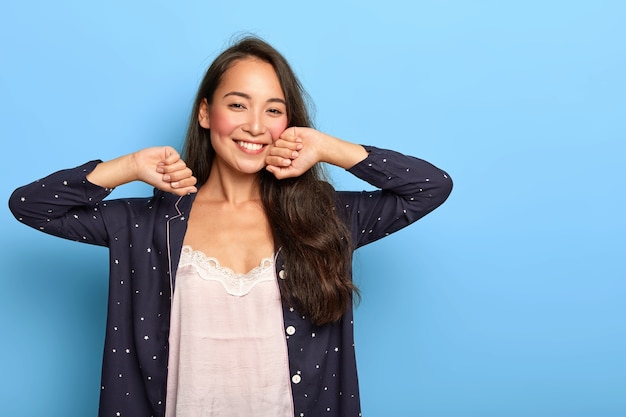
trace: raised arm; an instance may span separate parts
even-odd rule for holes
[[[354,246],[359,247],[386,236],[407,226],[423,217],[441,205],[451,193],[453,182],[448,174],[427,161],[390,150],[367,146],[368,157],[349,169],[349,172],[379,189],[374,191],[348,192],[338,192],[342,207],[350,225]]]
[[[118,217],[125,217],[124,213],[129,213],[137,203],[142,205],[145,199],[135,199],[122,201],[114,200],[101,203],[110,193],[114,187],[136,180],[141,180],[160,189],[179,195],[195,192],[195,179],[189,170],[173,148],[164,147],[146,149],[106,162],[92,161],[76,168],[59,171],[15,190],[9,200],[10,210],[19,221],[40,231],[64,238],[100,245],[107,245],[108,233],[102,214],[103,204],[109,209],[115,208],[120,210]]]
[[[171,192],[178,195],[184,195],[196,192],[196,178],[175,149],[167,146],[147,148],[97,165],[94,170],[87,175],[87,181],[105,188],[114,188],[120,185],[137,180],[142,181],[164,191]]]
[[[270,150],[270,154],[267,158],[267,170],[272,172],[278,179],[298,176],[318,162],[325,162],[346,169],[350,168],[366,158],[368,153],[363,146],[342,140],[311,128],[299,127],[290,127],[283,133]]]
[[[355,246],[359,247],[392,233],[412,223],[434,210],[446,200],[452,189],[452,180],[446,172],[424,160],[389,150],[363,146],[344,141],[310,128],[289,127],[275,143],[266,161],[268,170],[278,178],[286,178],[300,175],[317,162],[326,162],[343,168],[377,188],[379,190],[358,192],[339,192],[340,208],[351,228]]]

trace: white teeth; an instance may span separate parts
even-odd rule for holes
[[[244,148],[250,150],[256,151],[262,149],[263,145],[261,144],[252,143],[248,142],[241,141],[237,141],[237,143],[239,146]]]

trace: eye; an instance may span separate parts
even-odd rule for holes
[[[245,108],[245,106],[243,104],[239,103],[232,103],[227,106],[233,109],[240,110],[246,109]]]
[[[272,109],[268,109],[268,112],[273,115],[278,116],[282,115],[285,113],[281,110],[276,108],[270,108]]]

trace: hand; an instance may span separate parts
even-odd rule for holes
[[[299,176],[310,168],[315,164],[322,161],[318,148],[326,135],[312,128],[300,127],[288,127],[273,144],[270,148],[266,161],[267,166],[266,169],[279,179],[294,177]]]
[[[197,192],[195,185],[197,181],[191,170],[181,158],[178,152],[172,147],[167,146],[163,147],[154,147],[141,150],[131,154],[138,179],[164,191],[172,192],[177,195],[184,195]]]
[[[311,128],[301,127],[288,127],[280,136],[270,148],[266,161],[266,169],[279,179],[299,176],[318,162],[326,162],[345,169],[350,168],[367,157],[368,153],[363,146],[344,141]]]

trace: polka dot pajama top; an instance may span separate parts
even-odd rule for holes
[[[85,177],[100,161],[92,161],[78,167],[57,172],[14,191],[9,202],[10,209],[18,220],[43,232],[82,242],[109,247],[110,271],[108,309],[103,362],[99,417],[165,417],[167,392],[170,322],[177,269],[181,255],[188,217],[195,194],[182,197],[157,190],[151,198],[105,200],[112,190],[91,184]],[[337,192],[337,210],[350,228],[354,249],[384,237],[408,225],[429,213],[445,201],[452,189],[452,181],[445,172],[423,160],[392,151],[366,146],[368,157],[347,171],[379,189],[371,192]],[[292,306],[282,303],[282,312],[288,359],[288,381],[291,391],[294,417],[356,417],[361,416],[354,346],[352,308],[348,308],[340,320],[325,326],[315,326]],[[289,279],[289,270],[279,253],[274,262],[277,279]]]

